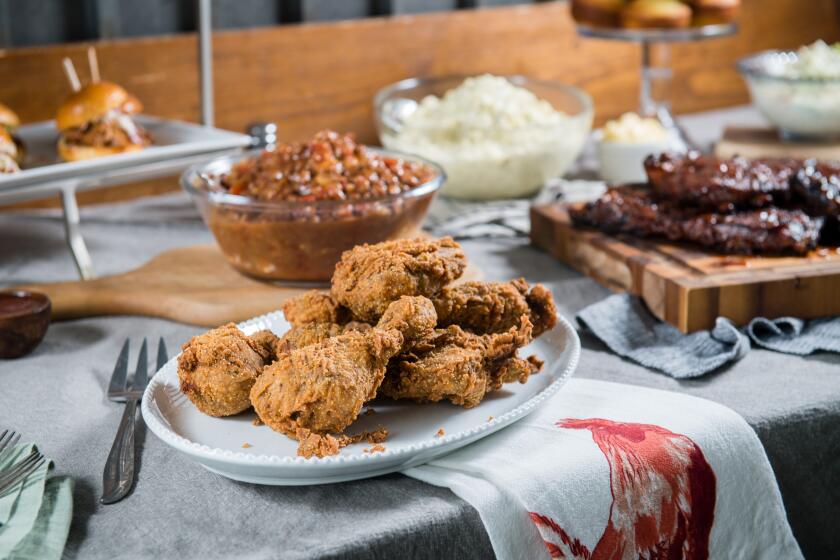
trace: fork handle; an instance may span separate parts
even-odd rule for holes
[[[129,493],[133,484],[135,475],[135,431],[137,400],[129,399],[126,403],[118,431],[107,459],[103,475],[103,492],[100,502],[104,504],[111,504],[121,500]]]

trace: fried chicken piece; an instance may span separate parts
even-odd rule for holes
[[[345,324],[349,319],[349,313],[331,297],[329,293],[316,290],[312,290],[286,301],[282,307],[286,320],[293,326],[302,326],[307,324],[320,323]]]
[[[311,323],[293,327],[281,338],[278,338],[274,347],[276,356],[284,355],[296,349],[320,343],[330,338],[349,332],[366,332],[372,328],[370,324],[352,321],[344,325],[332,323]]]
[[[438,321],[438,317],[434,305],[428,298],[421,296],[403,296],[390,304],[378,322],[377,328],[398,330],[404,337],[406,345],[429,335],[434,329]]]
[[[529,318],[533,326],[533,334],[534,338],[553,328],[557,322],[557,309],[551,291],[541,284],[535,284],[526,295],[526,299],[529,309]]]
[[[178,360],[178,374],[181,390],[200,411],[212,416],[227,416],[239,413],[250,407],[249,392],[266,364],[275,358],[266,342],[269,338],[265,330],[253,338],[245,335],[232,322],[193,338],[183,346],[183,351]]]
[[[277,359],[283,348],[282,339],[269,330],[261,330],[247,337],[262,349],[259,354],[266,356],[266,364],[270,363]]]
[[[459,245],[450,236],[437,240],[419,238],[388,241],[373,245],[362,245],[344,253],[341,260],[337,265],[333,276],[331,294],[335,301],[349,309],[355,318],[368,322],[376,322],[390,304],[405,295],[433,297],[445,286],[461,276],[466,266],[466,257]]]
[[[392,303],[381,323],[366,332],[351,331],[291,351],[266,368],[254,385],[250,393],[251,401],[261,420],[275,430],[297,438],[301,429],[321,435],[341,432],[355,420],[365,402],[374,398],[385,374],[388,361],[401,351],[407,337],[428,335],[436,321],[433,304],[423,297],[405,297]]]
[[[517,381],[525,384],[530,376],[539,372],[545,363],[536,356],[530,356],[524,360],[517,355],[514,356],[501,362],[498,367],[493,373],[492,378],[496,385],[490,390],[498,390],[503,384]]]
[[[552,328],[556,323],[556,308],[550,290],[539,284],[531,288],[525,280],[521,278],[508,282],[468,282],[455,286],[446,287],[433,300],[438,316],[440,326],[457,325],[465,329],[479,334],[500,333],[518,325],[523,316],[528,317],[533,326],[533,333],[535,337]]]
[[[295,439],[300,442],[296,455],[308,458],[315,456],[321,457],[338,454],[341,448],[363,441],[378,445],[387,438],[388,430],[381,427],[376,430],[364,432],[350,436],[342,435],[337,436],[317,434],[305,429],[298,429]]]
[[[527,316],[522,316],[519,324],[502,333],[479,335],[467,332],[455,325],[440,329],[419,341],[390,364],[388,373],[379,391],[379,395],[395,399],[409,399],[421,402],[433,402],[447,399],[456,405],[471,408],[479,404],[486,394],[500,387],[503,383],[516,380],[523,382],[539,369],[535,362],[522,360],[516,356],[517,349],[528,344],[532,338],[532,326]]]

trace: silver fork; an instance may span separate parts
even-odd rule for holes
[[[42,465],[45,461],[44,456],[34,449],[30,454],[21,461],[7,468],[0,471],[0,496],[4,495],[7,491],[24,481],[28,476]],[[5,430],[0,435],[0,462],[4,461],[13,451],[14,447],[20,439],[20,435],[13,431]]]
[[[99,501],[104,504],[112,504],[124,498],[133,486],[135,475],[135,434],[137,405],[142,396],[148,382],[147,367],[147,342],[144,338],[133,379],[129,383],[128,376],[129,339],[127,339],[123,346],[114,369],[108,388],[108,397],[112,402],[125,402],[125,409],[114,441],[107,459],[103,475],[103,493]],[[159,342],[157,354],[157,371],[168,361],[165,343],[162,337]]]

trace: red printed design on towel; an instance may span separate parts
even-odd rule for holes
[[[603,419],[565,419],[557,423],[558,427],[570,429],[588,429],[609,463],[612,500],[607,527],[592,552],[576,539],[572,539],[558,523],[549,517],[531,512],[530,516],[543,535],[551,557],[600,560],[634,560],[638,558],[699,560],[709,558],[709,539],[713,522],[716,497],[716,477],[701,450],[690,438],[655,425],[615,422]]]

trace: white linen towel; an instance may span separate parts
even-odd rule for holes
[[[605,559],[796,559],[803,558],[788,523],[778,488],[765,452],[753,430],[738,414],[722,405],[677,393],[585,379],[572,379],[558,394],[533,413],[508,428],[425,465],[406,470],[404,474],[434,485],[447,487],[478,510],[499,560],[524,558]]]

